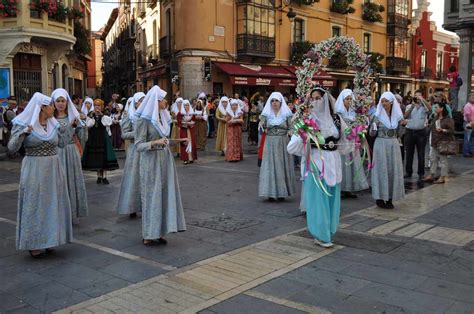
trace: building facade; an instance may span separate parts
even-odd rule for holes
[[[411,11],[411,0],[389,0],[375,1],[355,0],[352,4],[337,0],[304,1],[274,0],[230,0],[204,1],[164,0],[159,3],[159,24],[158,61],[152,58],[153,70],[146,76],[138,76],[145,91],[152,83],[158,83],[171,94],[179,90],[186,97],[193,97],[201,91],[215,95],[239,93],[248,96],[258,91],[264,93],[276,90],[293,93],[296,82],[293,67],[312,44],[334,36],[344,35],[355,38],[366,53],[376,53],[384,57],[380,62],[381,70],[376,75],[375,89],[379,92],[390,89],[407,90],[413,81],[409,71],[411,43],[408,25]],[[353,73],[336,62],[331,62],[321,75],[321,81],[326,87],[340,90],[351,83]],[[148,38],[152,37],[155,44],[155,36],[145,32]]]
[[[102,73],[103,67],[103,53],[104,47],[101,38],[103,31],[103,27],[101,30],[92,33],[91,48],[91,60],[88,64],[88,68],[87,95],[94,98],[102,96],[102,89],[103,77]]]
[[[458,102],[460,105],[464,105],[467,101],[469,92],[472,92],[472,80],[474,52],[473,48],[474,34],[474,0],[445,0],[444,29],[455,32],[460,37],[459,58],[459,73],[464,83],[460,88]]]
[[[10,89],[10,94],[15,96],[20,102],[28,100],[34,92],[38,91],[49,94],[55,88],[64,87],[72,94],[81,94],[85,92],[87,77],[87,61],[89,61],[90,43],[90,1],[66,0],[55,3],[55,11],[49,8],[50,3],[41,5],[40,1],[26,1],[14,0],[7,4],[9,13],[3,15],[0,19],[0,68],[8,73]]]
[[[101,36],[101,40],[104,42],[103,59],[103,97],[108,100],[112,94],[116,93],[123,97],[127,97],[132,94],[137,90],[136,83],[136,63],[135,38],[136,22],[133,15],[131,1],[121,1],[119,7],[113,10]]]
[[[428,9],[429,3],[427,0],[418,0],[418,7],[414,12],[412,23],[412,54],[411,71],[414,78],[414,89],[420,89],[426,97],[437,91],[447,92],[449,88],[449,83],[447,80],[447,76],[451,64],[458,68],[459,39],[457,36],[437,30],[436,23],[430,19],[431,13]]]

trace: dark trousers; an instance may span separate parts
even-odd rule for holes
[[[425,129],[420,130],[416,130],[406,129],[405,137],[404,138],[406,158],[406,175],[412,175],[413,171],[413,162],[415,150],[415,147],[417,151],[418,163],[418,174],[420,177],[424,176],[425,168],[425,148],[427,141],[427,134]]]

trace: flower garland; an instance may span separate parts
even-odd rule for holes
[[[337,52],[346,56],[348,65],[354,69],[355,73],[353,82],[354,86],[353,90],[354,98],[351,109],[356,112],[356,119],[343,131],[347,139],[354,142],[357,148],[363,146],[364,150],[363,159],[370,158],[369,150],[366,138],[368,130],[367,124],[369,120],[368,113],[372,100],[370,93],[370,87],[372,82],[370,65],[371,63],[371,57],[365,54],[353,38],[342,36],[339,36],[330,38],[315,45],[306,54],[302,66],[296,70],[297,82],[296,92],[301,99],[305,99],[309,93],[315,86],[313,79],[314,75],[322,68],[322,63],[323,59],[331,59]],[[324,137],[320,134],[318,124],[308,116],[311,111],[311,104],[302,100],[297,107],[297,111],[295,115],[295,132],[298,133],[306,145],[309,138],[318,145],[324,144]],[[373,168],[369,159],[368,168]],[[322,178],[323,172],[319,177]]]

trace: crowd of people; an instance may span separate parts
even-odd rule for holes
[[[17,231],[17,249],[29,251],[34,258],[53,252],[53,247],[70,242],[72,238],[72,219],[89,215],[83,171],[97,171],[97,184],[109,184],[107,172],[119,169],[115,150],[126,147],[126,157],[116,212],[134,218],[141,212],[143,245],[165,245],[167,234],[187,230],[175,163],[175,155],[186,165],[193,164],[198,158],[198,152],[208,149],[207,138],[216,137],[215,148],[229,163],[243,160],[243,135],[246,131],[248,144],[257,146],[260,170],[257,195],[271,202],[282,201],[296,193],[296,169],[300,169],[302,185],[300,208],[305,213],[309,231],[319,246],[330,247],[339,222],[341,198],[357,198],[357,192],[371,188],[377,206],[384,209],[394,209],[394,202],[405,197],[404,179],[413,175],[413,151],[417,151],[419,180],[441,184],[448,180],[448,155],[453,154],[454,110],[438,94],[426,101],[419,90],[410,99],[387,91],[372,106],[367,124],[371,156],[370,166],[362,151],[362,147],[346,134],[358,116],[353,107],[354,93],[349,89],[342,90],[336,99],[323,87],[316,87],[301,101],[310,105],[307,113],[317,124],[323,139],[305,141],[294,131],[296,99],[284,97],[279,91],[266,95],[255,94],[249,99],[236,94],[231,98],[224,96],[214,99],[202,92],[194,99],[185,99],[177,95],[170,105],[166,99],[166,92],[154,85],[147,93],[139,92],[126,99],[119,101],[116,93],[108,104],[100,99],[72,97],[63,89],[55,89],[49,97],[36,92],[21,112],[9,106],[2,118],[10,153],[24,149],[19,192]],[[465,129],[464,156],[474,156],[471,133],[474,117],[474,94],[464,108]],[[425,176],[425,151],[428,142],[430,153],[430,175]]]

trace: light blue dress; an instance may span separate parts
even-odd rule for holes
[[[141,190],[142,212],[142,229],[143,239],[151,240],[159,238],[169,233],[182,231],[186,231],[186,224],[181,199],[177,173],[173,156],[168,147],[153,146],[151,142],[162,137],[148,119],[138,119],[135,125],[135,143],[136,149],[140,154],[140,174]]]
[[[136,151],[136,146],[134,142],[134,125],[128,117],[128,115],[125,115],[121,122],[122,132],[122,139],[130,141],[127,151],[126,158],[117,207],[118,214],[126,215],[139,212],[141,211],[140,178],[140,156],[141,154]]]
[[[261,115],[261,120],[266,132],[262,161],[259,177],[259,197],[285,198],[295,194],[295,177],[293,155],[288,154],[286,148],[289,142],[288,133],[291,128],[291,116],[278,125],[267,125],[267,118]]]
[[[375,200],[396,201],[405,198],[403,163],[398,138],[399,129],[389,129],[382,124],[377,118],[373,119],[378,128],[375,131],[371,122],[370,136],[376,136],[373,151],[373,168],[371,174],[372,195]]]
[[[64,139],[65,144],[64,148],[59,148],[58,153],[65,171],[67,183],[68,194],[69,194],[72,213],[72,217],[84,217],[88,216],[88,208],[87,195],[81,162],[81,158],[77,148],[74,142],[73,136],[82,128],[79,127],[76,129],[71,126],[68,117],[63,118],[56,118],[61,125],[61,129],[65,132],[61,135]]]
[[[26,155],[22,162],[18,201],[16,246],[18,250],[33,250],[49,248],[72,242],[72,223],[71,210],[68,192],[66,188],[67,184],[65,173],[57,151],[58,147],[64,147],[64,139],[59,131],[50,141],[44,141],[33,135],[26,136],[22,134],[25,126],[15,125],[8,146],[10,151],[18,151],[23,143],[26,150]]]

